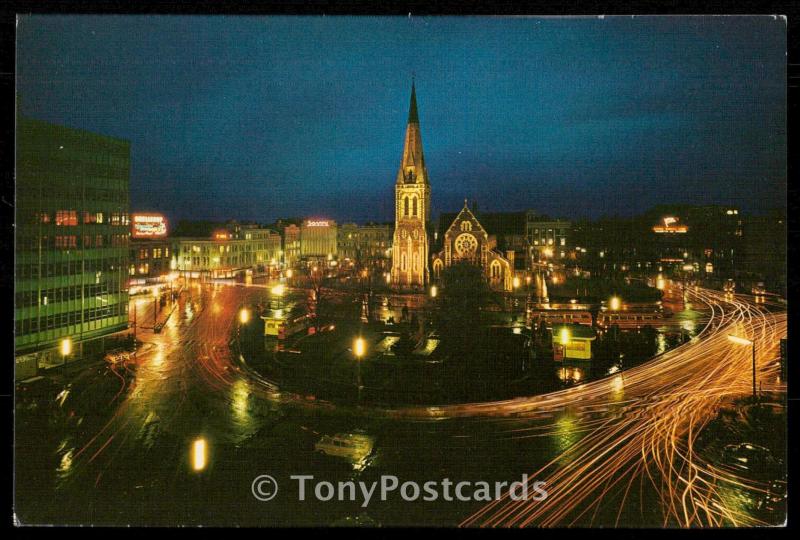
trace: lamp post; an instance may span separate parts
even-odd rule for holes
[[[353,352],[356,358],[357,368],[357,378],[358,400],[359,404],[361,400],[361,392],[363,387],[361,373],[361,361],[364,355],[366,347],[365,340],[360,336],[355,339],[353,346]]]
[[[566,350],[571,338],[571,334],[568,328],[565,326],[561,328],[559,337],[561,345],[563,349],[562,354],[562,375],[563,381],[565,385],[567,384],[566,375],[566,364],[565,364],[567,357]]]
[[[739,345],[748,345],[752,347],[752,392],[754,403],[757,399],[756,386],[756,351],[755,344],[754,340],[751,340],[730,334],[726,337],[732,342]]]
[[[153,289],[154,310],[153,321],[153,325],[154,329],[155,329],[157,321],[157,314],[158,306],[159,292],[158,290],[155,286]]]

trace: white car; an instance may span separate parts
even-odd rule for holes
[[[345,458],[354,462],[359,462],[367,458],[372,452],[374,444],[374,439],[366,434],[356,433],[342,433],[333,435],[324,435],[315,445],[315,450],[328,455]]]

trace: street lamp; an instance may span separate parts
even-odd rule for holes
[[[566,384],[566,368],[567,350],[567,346],[570,342],[571,334],[568,328],[566,326],[562,327],[559,335],[560,343],[563,348],[562,359],[562,376],[564,384]]]
[[[277,284],[271,288],[271,292],[272,294],[277,296],[281,296],[284,294],[285,290],[285,286],[282,284]]]
[[[756,354],[755,341],[729,334],[727,337],[732,342],[739,345],[750,346],[752,347],[752,388],[753,400],[755,401],[757,396],[756,391]]]
[[[361,361],[365,353],[366,347],[366,343],[364,339],[360,336],[355,339],[353,346],[353,352],[356,358],[357,366],[357,380],[358,396],[358,400],[360,403],[361,395],[361,391],[363,387],[361,373]]]
[[[664,290],[665,286],[665,281],[662,275],[660,274],[659,274],[656,280],[656,288],[659,290]]]
[[[512,281],[513,288],[515,289],[519,288],[520,284],[520,280],[518,276],[515,276]]]
[[[609,306],[611,310],[616,311],[620,309],[621,305],[621,301],[619,297],[615,296],[614,296],[610,298],[609,302]]]
[[[199,472],[206,468],[207,462],[207,443],[205,439],[201,437],[202,438],[195,439],[192,444],[192,467],[194,471]]]
[[[438,289],[436,285],[432,285],[430,289],[430,295],[432,298],[436,298],[438,293]]]
[[[250,318],[250,311],[246,308],[244,308],[240,310],[239,315],[239,320],[242,325],[246,324],[249,322]]]
[[[61,340],[60,345],[60,352],[62,356],[63,362],[63,366],[66,367],[66,360],[67,356],[71,353],[72,347],[72,343],[71,338],[68,337]]]

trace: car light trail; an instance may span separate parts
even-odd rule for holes
[[[786,314],[770,312],[736,298],[702,290],[693,295],[713,308],[714,315],[698,340],[675,349],[648,363],[624,372],[624,402],[616,402],[612,392],[621,390],[621,382],[602,380],[586,384],[580,388],[516,401],[462,406],[453,410],[443,407],[445,415],[475,414],[492,415],[496,410],[514,411],[533,417],[542,405],[567,407],[579,400],[583,411],[570,420],[572,434],[579,431],[585,435],[529,477],[547,482],[549,497],[541,502],[511,500],[508,496],[487,505],[463,521],[462,526],[510,527],[592,525],[602,507],[604,516],[616,508],[617,520],[608,525],[619,525],[619,518],[634,489],[653,489],[660,500],[664,526],[697,527],[765,525],[761,521],[739,508],[727,493],[734,487],[765,493],[767,487],[740,476],[731,470],[708,462],[694,451],[694,443],[702,428],[714,418],[723,400],[748,395],[752,359],[748,351],[732,343],[728,334],[753,336],[759,355],[760,377],[767,381],[778,381],[774,360],[779,338],[786,334]],[[585,412],[590,406],[601,406],[617,412],[597,419]],[[555,431],[559,426],[541,426],[542,432]],[[777,382],[768,390],[782,390]],[[525,429],[521,436],[531,436]]]

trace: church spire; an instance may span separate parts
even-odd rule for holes
[[[412,183],[428,183],[427,172],[423,153],[416,96],[415,83],[412,76],[412,84],[408,120],[404,144],[403,154],[400,167],[397,178],[397,184]]]
[[[418,113],[416,99],[414,79],[412,75],[412,84],[408,124],[419,124]]]

